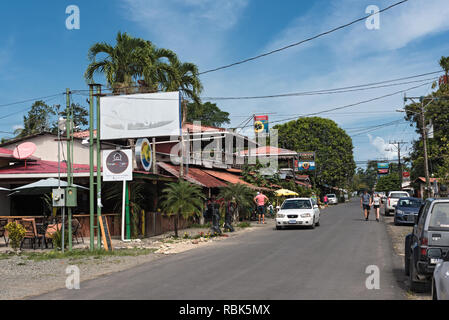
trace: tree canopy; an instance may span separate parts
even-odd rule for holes
[[[380,177],[376,185],[376,186],[375,190],[379,192],[386,192],[394,190],[401,190],[400,186],[400,182],[399,175],[396,173],[391,173],[391,174]]]
[[[217,105],[209,102],[203,103],[198,103],[194,102],[187,105],[187,113],[186,118],[187,122],[201,121],[201,124],[207,126],[221,127],[223,124],[230,124],[229,113],[221,110]]]
[[[348,186],[355,172],[355,164],[353,156],[353,147],[352,140],[343,129],[339,128],[337,124],[331,120],[318,117],[312,117],[308,118],[299,118],[298,120],[275,126],[279,134],[278,139],[280,147],[296,151],[316,151],[316,156],[317,184],[322,185],[327,184],[327,185],[343,187]],[[312,180],[314,175],[311,175]]]

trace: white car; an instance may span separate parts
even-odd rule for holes
[[[440,260],[442,254],[440,253],[440,257],[437,257],[436,262],[438,262],[435,267],[433,275],[431,291],[433,300],[449,300],[449,253]],[[439,250],[441,251],[441,249],[436,249]]]
[[[390,191],[386,200],[385,213],[386,217],[390,215],[390,212],[394,212],[399,199],[403,197],[409,197],[411,196],[407,193],[409,192],[401,191]]]
[[[326,195],[328,199],[328,204],[338,204],[338,199],[336,195],[334,194],[328,194]]]
[[[311,198],[292,198],[285,200],[281,207],[276,216],[276,229],[282,229],[287,227],[296,226],[307,226],[313,229],[316,226],[320,226],[320,211],[318,205],[314,203]]]

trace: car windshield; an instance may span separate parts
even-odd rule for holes
[[[436,203],[433,208],[430,220],[429,228],[448,229],[449,229],[449,203]]]
[[[334,194],[328,194],[328,196],[327,194],[328,198],[334,198],[337,196]]]
[[[284,202],[281,209],[283,210],[292,209],[312,209],[312,206],[310,200],[289,200]]]
[[[409,195],[405,193],[391,193],[390,196],[390,198],[399,198],[404,197]]]
[[[421,200],[415,199],[401,199],[399,202],[398,206],[400,207],[413,208],[418,208],[421,206],[422,202]]]

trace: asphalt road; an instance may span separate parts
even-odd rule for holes
[[[213,246],[194,250],[165,258],[124,271],[81,283],[81,290],[62,289],[35,298],[40,299],[166,299],[174,300],[181,299],[205,300],[216,299],[275,299],[405,299],[405,291],[400,286],[402,272],[400,259],[395,256],[383,222],[378,223],[373,219],[367,222],[363,219],[359,203],[355,201],[322,210],[321,225],[314,230],[306,229],[298,229],[275,231],[273,223],[254,231],[245,233],[237,237],[219,242]],[[374,264],[380,269],[380,289],[368,290],[365,284],[367,278],[366,267]]]

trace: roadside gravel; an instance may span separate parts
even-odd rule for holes
[[[79,257],[36,261],[25,255],[0,256],[0,268],[2,276],[0,283],[0,300],[22,299],[28,297],[45,293],[56,289],[65,287],[67,277],[66,270],[68,266],[77,265],[80,270],[80,282],[99,277],[110,273],[122,271],[138,265],[160,259],[168,255],[175,254],[201,247],[212,245],[218,241],[224,241],[228,238],[233,238],[244,232],[251,232],[262,226],[253,223],[252,227],[243,229],[237,228],[235,233],[227,233],[224,237],[174,240],[169,234],[153,238],[124,243],[118,240],[113,240],[115,249],[149,249],[152,253],[132,256],[109,256]],[[193,235],[202,232],[208,233],[208,229],[197,230],[188,229],[179,231],[180,237],[186,232]]]

